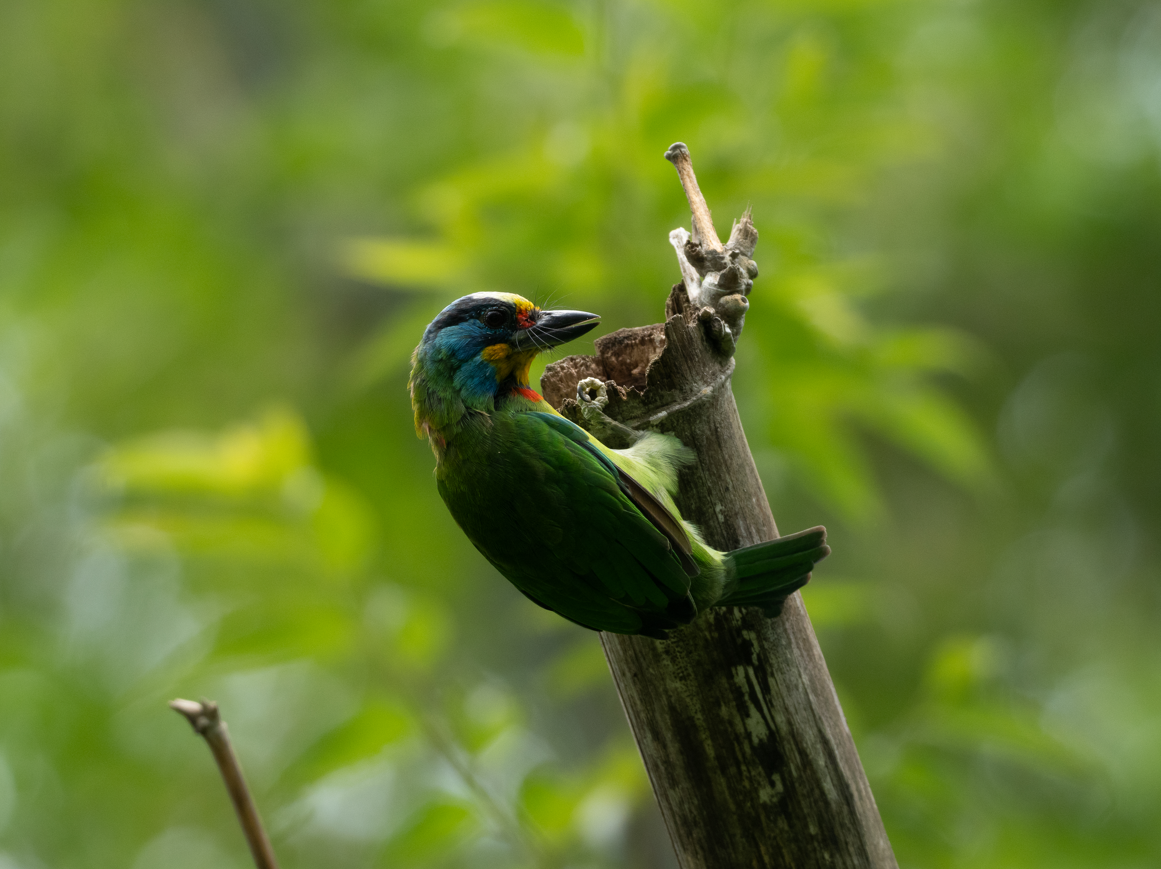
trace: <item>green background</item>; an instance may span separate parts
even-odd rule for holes
[[[734,389],[774,512],[784,532],[824,521],[835,550],[804,595],[893,844],[903,867],[1148,867],[1161,865],[1161,654],[1157,640],[1161,448],[1161,10],[1145,0],[783,0],[779,2],[276,0],[8,0],[0,9],[0,867],[245,867],[249,858],[205,747],[165,704],[176,695],[219,700],[284,867],[674,867],[674,859],[594,636],[528,604],[475,553],[438,502],[428,447],[414,436],[405,388],[409,353],[432,314],[463,293],[499,289],[603,315],[600,333],[658,320],[677,267],[665,236],[689,216],[665,147],[686,140],[719,227],[753,205],[760,263]]]

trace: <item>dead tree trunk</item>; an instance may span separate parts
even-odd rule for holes
[[[766,619],[758,609],[713,609],[665,641],[602,633],[607,659],[683,869],[739,869],[743,867],[896,867],[894,856],[801,598],[794,593],[777,619]],[[635,429],[650,428],[672,433],[697,452],[698,463],[681,474],[678,505],[684,516],[700,526],[709,544],[724,551],[772,539],[779,535],[740,422],[730,385],[735,342],[740,334],[756,269],[750,258],[758,236],[747,214],[736,225],[726,246],[716,237],[683,144],[665,155],[676,164],[693,210],[693,235],[677,229],[671,235],[684,279],[668,297],[665,324],[619,331],[597,341],[596,357],[573,356],[550,366],[541,383],[546,399],[611,445],[624,430],[589,413],[587,420],[573,399],[579,381],[592,376],[604,382],[608,393],[607,417]]]

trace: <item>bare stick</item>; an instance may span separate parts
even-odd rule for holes
[[[691,209],[694,240],[719,252],[725,250],[714,229],[710,210],[696,180],[689,151],[684,143],[678,142],[670,146],[664,156],[675,166]]]
[[[229,739],[226,724],[221,720],[217,704],[212,701],[197,702],[184,699],[176,699],[169,703],[170,707],[187,718],[196,733],[204,737],[217,763],[258,869],[279,869],[271,846],[246,783],[240,766]]]

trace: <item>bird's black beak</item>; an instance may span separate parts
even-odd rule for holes
[[[585,334],[599,324],[599,315],[579,311],[563,310],[561,311],[540,311],[532,325],[517,332],[513,342],[521,349],[529,349],[544,350],[564,344]]]

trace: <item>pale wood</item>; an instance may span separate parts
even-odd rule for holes
[[[693,170],[691,156],[685,143],[678,142],[671,146],[664,155],[675,167],[691,210],[694,240],[719,252],[724,249],[713,225],[711,212],[699,187]]]

